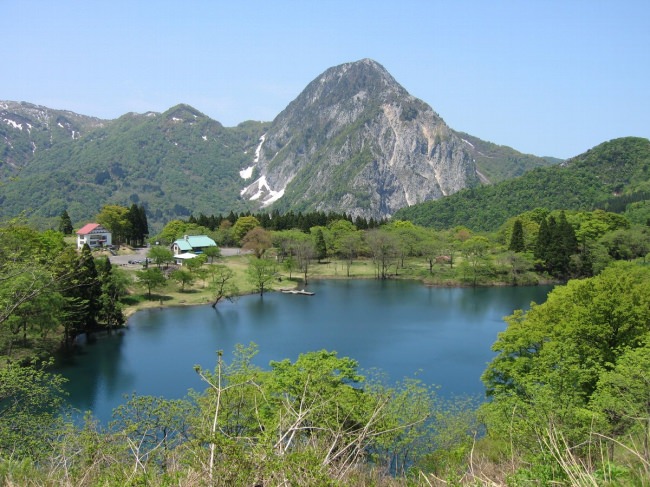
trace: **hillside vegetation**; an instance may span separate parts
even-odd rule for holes
[[[508,179],[516,178],[533,169],[539,167],[545,167],[559,164],[563,162],[561,159],[550,157],[539,157],[534,155],[521,153],[507,146],[499,145],[485,141],[466,133],[460,132],[455,133],[470,146],[477,168],[482,176],[491,184],[495,184]]]
[[[37,151],[15,177],[0,188],[0,200],[3,217],[11,217],[24,213],[33,221],[42,222],[41,227],[51,226],[51,221],[66,209],[75,224],[87,221],[106,203],[125,205],[144,204],[147,208],[150,222],[154,227],[176,217],[187,217],[193,212],[211,213],[245,209],[246,205],[238,198],[242,183],[239,171],[250,164],[260,136],[267,125],[260,122],[249,122],[228,129],[189,106],[179,105],[161,114],[127,114],[87,133],[79,138],[60,140],[45,150]]]
[[[628,137],[605,142],[584,153],[569,160],[564,165],[534,169],[520,177],[493,185],[464,190],[440,200],[427,202],[402,209],[396,213],[395,218],[409,220],[417,224],[439,228],[449,228],[460,225],[476,230],[488,230],[496,228],[515,215],[538,208],[554,209],[591,210],[597,208],[607,209],[615,205],[618,199],[644,200],[650,187],[650,141],[644,138]]]

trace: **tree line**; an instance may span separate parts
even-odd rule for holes
[[[565,281],[571,278],[594,276],[611,261],[645,257],[649,251],[650,227],[632,224],[624,216],[600,210],[587,212],[553,211],[539,208],[508,220],[498,231],[492,233],[474,232],[462,226],[447,230],[437,230],[416,225],[408,221],[392,220],[374,228],[361,230],[348,219],[333,219],[325,225],[312,226],[306,231],[299,228],[268,231],[257,217],[250,215],[239,216],[233,223],[225,218],[214,231],[191,220],[169,222],[155,239],[168,243],[185,234],[208,234],[221,246],[238,246],[251,251],[258,258],[274,258],[276,269],[283,269],[292,277],[296,271],[307,282],[310,265],[333,259],[343,263],[349,277],[353,264],[361,259],[370,260],[375,267],[376,277],[385,279],[409,272],[409,264],[417,260],[426,263],[427,273],[410,276],[438,282],[482,285],[495,283],[518,284],[533,284],[544,278]],[[328,215],[321,214],[322,222]]]
[[[79,252],[72,246],[65,243],[61,233],[52,231],[38,232],[14,219],[0,226],[0,341],[0,353],[3,357],[30,360],[24,353],[28,351],[36,355],[48,355],[57,343],[68,347],[78,333],[90,333],[99,329],[115,329],[125,322],[122,299],[126,294],[127,279],[118,269],[114,269],[107,258],[95,259],[87,245]]]
[[[228,221],[233,226],[240,217],[254,217],[259,223],[262,228],[269,230],[287,230],[298,229],[306,233],[314,226],[326,226],[333,222],[340,220],[345,220],[355,225],[357,229],[363,230],[376,228],[388,221],[384,219],[367,218],[360,216],[354,218],[346,213],[328,212],[297,212],[289,211],[281,214],[277,209],[268,213],[260,212],[254,213],[248,212],[236,213],[231,211],[228,215],[213,215],[207,216],[200,212],[198,216],[191,215],[186,223],[196,224],[214,231],[220,227],[224,221]]]

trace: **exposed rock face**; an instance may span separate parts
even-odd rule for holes
[[[354,216],[381,218],[390,216],[399,208],[454,193],[463,188],[479,184],[474,161],[466,145],[427,104],[407,93],[380,64],[368,59],[331,68],[313,81],[274,121],[258,147],[253,169],[241,174],[253,174],[257,179],[242,191],[242,197],[259,201],[261,205],[280,209],[333,211],[346,212]]]

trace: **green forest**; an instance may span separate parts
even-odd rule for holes
[[[638,223],[644,223],[650,216],[647,205],[648,194],[650,190],[650,141],[644,138],[628,137],[605,142],[559,166],[536,168],[516,178],[503,181],[497,184],[468,189],[438,200],[423,203],[399,210],[394,217],[398,219],[410,220],[417,224],[439,228],[449,228],[460,225],[479,231],[491,231],[513,216],[539,208],[554,210],[590,210],[601,209],[618,212],[622,211],[621,204],[640,203],[634,207],[629,208],[629,218]]]
[[[37,146],[44,149],[32,153],[32,146],[21,140],[29,150],[12,157],[30,160],[18,165],[21,169],[13,175],[10,185],[5,178],[0,181],[0,215],[6,219],[23,213],[35,225],[42,229],[51,227],[62,211],[66,210],[74,222],[88,221],[105,203],[128,206],[134,203],[148,207],[150,224],[160,226],[172,218],[189,216],[193,211],[214,211],[245,210],[248,205],[238,197],[243,182],[238,171],[250,165],[253,151],[270,123],[245,122],[235,127],[227,128],[188,105],[178,105],[162,113],[126,114],[99,127],[89,127],[80,139],[63,138],[52,132],[52,143]],[[7,155],[0,154],[0,179],[6,158],[15,150],[8,144]],[[44,130],[35,133],[45,137],[50,133]]]
[[[95,219],[116,234],[115,252],[128,254],[148,236],[147,260],[122,267],[112,265],[104,249],[77,249],[68,235],[72,230],[68,213],[61,212],[58,230],[39,231],[18,218],[0,224],[0,478],[4,485],[159,485],[646,485],[650,474],[650,265],[650,226],[604,209],[581,210],[536,208],[513,215],[487,233],[464,226],[424,227],[405,220],[368,221],[343,214],[314,213],[199,215],[168,222],[158,234],[150,236],[142,206],[105,205]],[[258,348],[253,344],[239,346],[228,364],[217,354],[214,369],[195,368],[206,388],[180,399],[133,395],[114,411],[110,424],[100,424],[90,413],[69,410],[63,390],[63,379],[50,371],[52,352],[70,346],[79,333],[110,333],[124,324],[129,313],[148,306],[220,302],[242,293],[266,293],[293,282],[298,286],[317,278],[335,277],[342,278],[417,279],[428,285],[467,286],[557,284],[546,302],[506,317],[507,327],[492,346],[496,356],[482,374],[488,400],[480,403],[466,398],[440,399],[434,385],[408,380],[389,386],[376,377],[362,375],[355,360],[327,350],[305,353],[297,359],[272,362],[262,369],[252,364]],[[219,246],[178,268],[168,244],[185,235],[209,235]],[[218,249],[233,246],[243,249],[240,255],[224,257]]]

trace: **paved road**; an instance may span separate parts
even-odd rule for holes
[[[124,266],[128,266],[130,265],[134,267],[141,267],[141,264],[128,264],[128,260],[144,260],[149,249],[147,248],[138,248],[134,249],[134,253],[130,254],[111,256],[109,258],[110,262],[115,265]]]
[[[109,258],[112,264],[123,266],[130,266],[136,268],[141,267],[141,264],[129,264],[128,261],[133,260],[144,260],[150,248],[138,248],[134,249],[134,253],[130,254],[111,256]],[[250,253],[250,251],[242,250],[238,248],[221,248],[221,253],[224,257]]]

